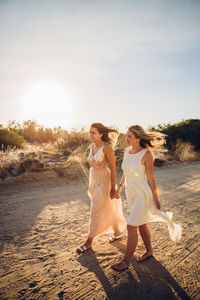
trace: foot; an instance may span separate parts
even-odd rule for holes
[[[142,262],[152,257],[153,257],[153,252],[145,252],[144,254],[140,255],[137,259],[138,262]]]
[[[119,263],[111,266],[112,269],[119,272],[122,272],[128,269],[129,265],[130,264],[128,264],[123,260]]]
[[[76,249],[77,254],[78,252],[79,254],[84,252],[88,250],[89,249],[91,249],[91,246],[86,246],[86,244],[83,244]]]
[[[121,238],[122,238],[123,234],[119,234],[121,235],[115,235],[111,237],[108,239],[109,243],[111,243]]]

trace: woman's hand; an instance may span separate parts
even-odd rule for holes
[[[122,188],[123,187],[119,186],[115,194],[115,198],[118,199],[120,198],[121,190],[122,192]]]
[[[159,201],[157,200],[159,199],[155,199],[154,202],[157,209],[160,210],[161,209],[161,205]]]
[[[111,199],[115,198],[115,196],[116,192],[115,187],[111,187],[110,193],[110,197]]]

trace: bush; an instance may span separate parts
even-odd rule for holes
[[[3,149],[7,148],[9,146],[13,147],[17,147],[20,148],[26,141],[23,137],[16,132],[12,130],[10,130],[6,128],[2,128],[1,130],[0,128],[0,148]]]
[[[64,139],[60,139],[60,141],[58,141],[58,147],[62,149],[66,149],[72,151],[73,151],[83,146],[89,146],[90,142],[89,136],[88,133],[82,130],[83,131],[77,132],[78,131],[73,131],[67,134]]]
[[[176,151],[176,145],[179,140],[179,142],[190,143],[194,148],[194,150],[200,150],[200,119],[190,119],[171,125],[172,124],[163,125],[159,125],[156,127],[149,128],[152,130],[158,131],[167,135],[166,140],[166,145],[167,149],[172,151]]]

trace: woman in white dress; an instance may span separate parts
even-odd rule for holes
[[[112,242],[119,238],[122,234],[126,225],[122,210],[121,198],[115,199],[116,187],[116,172],[114,151],[112,147],[112,139],[111,135],[118,133],[117,130],[107,127],[99,123],[92,123],[90,130],[90,138],[92,142],[90,146],[90,152],[88,157],[88,161],[90,165],[90,170],[88,188],[88,194],[91,200],[90,221],[88,237],[85,243],[77,248],[77,252],[81,253],[92,247],[93,238],[109,232],[113,232],[113,236],[108,240]]]
[[[172,222],[172,217],[173,213],[169,212],[165,213],[160,211],[161,207],[159,200],[158,202],[157,190],[153,172],[154,166],[152,154],[148,149],[152,149],[159,148],[164,142],[163,134],[156,132],[146,132],[143,128],[138,125],[134,125],[129,128],[126,137],[126,141],[129,146],[125,150],[124,157],[122,165],[123,173],[118,189],[116,193],[116,197],[119,197],[124,185],[126,186],[126,195],[130,209],[130,213],[127,226],[128,234],[127,247],[125,255],[123,259],[120,263],[110,266],[117,271],[122,271],[126,270],[135,251],[137,245],[138,237],[137,232],[138,228],[146,249],[145,253],[138,257],[138,261],[143,261],[153,256],[153,251],[151,241],[151,236],[147,224],[148,222],[161,221],[167,223],[170,237],[175,243],[181,240],[181,226]]]

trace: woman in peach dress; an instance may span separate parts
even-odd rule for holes
[[[112,242],[119,238],[122,234],[126,225],[126,222],[123,215],[122,208],[121,199],[115,199],[116,187],[116,172],[114,151],[112,147],[112,140],[111,135],[118,134],[116,130],[105,126],[100,123],[92,123],[90,130],[90,138],[92,142],[90,146],[90,152],[88,158],[88,162],[90,166],[90,171],[88,187],[88,194],[91,200],[90,221],[88,237],[85,243],[77,248],[77,252],[81,253],[92,247],[92,243],[94,238],[106,233],[112,232],[113,234],[109,241]]]

